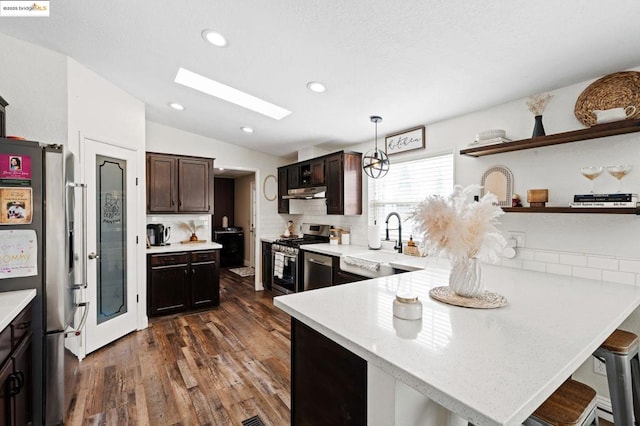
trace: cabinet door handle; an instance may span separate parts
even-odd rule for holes
[[[24,321],[26,322],[21,322],[17,324],[15,328],[21,330],[27,329],[31,327],[31,321]]]
[[[8,381],[9,381],[8,386],[8,390],[9,396],[13,396],[18,394],[20,390],[20,378],[19,380],[17,373],[13,373],[9,376]]]
[[[195,270],[196,269],[192,268],[192,274],[195,275]]]
[[[16,371],[15,373],[18,381],[18,393],[23,388],[25,384],[24,381],[24,372],[20,371]]]
[[[184,271],[185,276],[186,275],[188,275],[188,271],[186,268]]]
[[[172,198],[171,200],[171,206],[174,206],[175,204],[174,200]]]

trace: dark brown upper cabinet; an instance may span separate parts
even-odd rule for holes
[[[288,167],[282,167],[278,169],[278,213],[283,214],[289,214],[289,200],[282,197],[287,194],[288,188]]]
[[[163,154],[147,153],[147,213],[213,213],[213,159],[194,157],[178,156]]]
[[[289,189],[318,186],[327,186],[326,194],[327,214],[350,215],[362,215],[362,153],[340,151],[332,154],[306,161],[278,168],[278,213],[289,214],[289,200],[283,199],[283,195],[287,195]]]
[[[326,174],[325,178],[327,189],[326,193],[327,201],[327,214],[352,215],[358,215],[362,214],[362,155],[359,153],[354,153],[340,152],[326,157],[325,162],[325,166]]]

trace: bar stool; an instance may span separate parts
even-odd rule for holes
[[[596,415],[596,406],[597,402],[595,390],[584,384],[571,379],[568,379],[524,422],[525,426],[598,426],[598,419]]]
[[[638,398],[640,398],[640,382],[639,340],[637,334],[617,329],[607,339],[593,354],[597,358],[605,363],[608,385],[611,399],[614,422],[614,426],[621,426],[640,425],[640,404]],[[634,424],[634,413],[636,420]]]

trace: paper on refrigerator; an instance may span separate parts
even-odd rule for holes
[[[23,229],[18,230],[0,230],[0,279],[15,277],[24,277],[37,275],[37,236],[35,230]]]

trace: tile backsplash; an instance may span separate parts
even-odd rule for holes
[[[191,234],[186,227],[185,224],[190,221],[194,221],[194,224],[198,226],[197,234],[198,238],[202,240],[211,241],[212,234],[211,229],[211,215],[202,215],[191,214],[187,215],[147,215],[146,224],[162,224],[171,227],[171,231],[169,241],[170,244],[178,244],[182,241],[189,240]]]
[[[512,259],[502,258],[500,264],[506,267],[571,276],[635,285],[640,285],[640,260],[605,256],[525,248],[517,248],[517,256]]]

